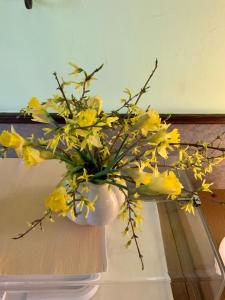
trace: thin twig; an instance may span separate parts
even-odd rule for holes
[[[129,229],[129,225],[131,226],[132,234],[131,240],[134,239],[137,251],[138,251],[138,255],[141,262],[142,271],[143,269],[144,271],[144,265],[143,256],[140,249],[137,239],[138,239],[138,237],[135,232],[134,224],[133,223],[134,221],[131,214],[133,213],[135,216],[135,213],[130,204],[130,200],[129,200],[128,196],[122,188],[121,190],[125,197],[127,204],[127,206],[129,214],[129,218],[127,226]]]
[[[17,235],[19,236],[11,238],[15,240],[16,240],[21,238],[28,234],[31,231],[39,225],[42,230],[42,223],[46,217],[51,216],[51,210],[48,210],[41,218],[36,220],[32,221],[31,226],[23,233]]]
[[[136,98],[137,98],[135,104],[136,105],[140,99],[143,94],[147,92],[147,90],[151,87],[149,86],[148,85],[156,70],[158,66],[158,61],[156,58],[155,65],[155,66],[148,78],[144,85],[139,92],[132,96],[130,96],[128,100],[124,102],[124,104],[116,110],[113,111],[113,113],[117,113],[122,109],[125,107],[127,107],[130,102]]]
[[[135,232],[133,221],[134,223],[134,221],[131,214],[132,214],[132,210],[134,214],[134,212],[130,204],[130,202],[128,198],[128,197],[124,191],[122,191],[124,194],[126,198],[128,211],[129,215],[128,226],[130,225],[131,226],[132,234],[132,238],[134,239],[137,251],[138,251],[138,255],[141,262],[141,266],[143,271],[144,269],[144,265],[143,256],[140,250],[140,248],[137,240],[138,238],[138,237]]]
[[[74,191],[73,193],[73,207],[74,217],[78,216],[77,215],[76,206],[76,199]]]
[[[109,149],[109,152],[110,154],[113,148],[116,143],[116,142],[120,136],[123,130],[123,125],[118,132],[114,140]]]
[[[72,118],[73,114],[68,100],[64,92],[62,85],[60,83],[56,72],[54,72],[53,75],[54,75],[56,80],[58,84],[58,88],[60,91],[62,95],[64,100],[65,100],[67,107],[70,113],[69,117]]]
[[[135,104],[136,106],[141,97],[146,91],[146,88],[148,85],[156,70],[158,66],[158,61],[156,58],[155,62],[155,66],[147,80],[144,85],[140,91],[138,96],[135,102]]]
[[[219,135],[214,138],[210,143],[212,145],[218,140],[222,140],[220,139],[224,136],[222,135],[225,135],[225,131],[223,132]]]
[[[89,75],[84,71],[85,78],[83,84],[82,93],[80,99],[81,100],[85,98],[85,94],[89,91],[86,90],[86,86],[87,82],[91,80],[95,74],[101,70],[103,68],[104,64],[101,65],[101,66],[97,68],[90,74]]]
[[[170,143],[170,145],[175,145],[188,146],[197,148],[201,148],[204,149],[205,147],[204,145],[196,143],[186,143],[180,142],[182,143]],[[207,145],[206,148],[209,149],[217,150],[223,152],[225,152],[225,148],[221,148]]]

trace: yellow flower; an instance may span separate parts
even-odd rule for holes
[[[109,125],[107,126],[112,127],[112,123],[116,122],[119,118],[117,117],[107,117],[105,121],[106,125]]]
[[[214,184],[212,183],[206,183],[205,178],[202,183],[201,190],[203,191],[212,193],[212,192],[209,187]]]
[[[127,210],[123,210],[119,213],[118,218],[119,218],[123,220],[127,220],[129,218],[128,211]]]
[[[159,144],[166,141],[168,144],[171,143],[179,143],[180,141],[180,135],[177,129],[176,128],[169,132],[164,131],[166,130],[162,130],[158,132],[151,136],[148,140],[149,143],[152,144],[158,145]]]
[[[166,171],[162,173],[159,173],[158,171],[154,171],[156,172],[149,174],[150,176],[150,183],[147,184],[139,187],[138,190],[139,193],[148,195],[159,194],[164,194],[168,195],[173,199],[174,199],[180,194],[181,194],[182,187],[183,187],[179,180],[176,176],[174,172],[170,171]]]
[[[185,211],[185,212],[192,213],[194,215],[195,214],[195,210],[193,205],[193,201],[189,201],[188,203],[181,206],[181,209]]]
[[[32,112],[32,121],[35,121],[36,122],[49,124],[54,123],[53,120],[48,113],[44,110],[36,110]]]
[[[121,178],[115,178],[115,181],[116,183],[126,187],[127,185],[125,180]],[[119,175],[120,175],[120,174],[119,173]]]
[[[70,197],[67,193],[65,188],[61,186],[61,187],[56,188],[48,197],[46,200],[45,204],[46,208],[50,209],[54,212],[59,213],[67,213],[69,210],[69,206],[67,205],[67,201],[68,201]]]
[[[151,174],[143,171],[142,168],[132,168],[124,170],[123,174],[124,174],[131,177],[134,181],[135,182],[137,187],[138,187],[142,184],[146,184],[150,183],[151,179]]]
[[[143,207],[142,201],[140,200],[136,200],[135,203],[135,208],[140,209],[144,208]]]
[[[86,204],[87,208],[92,211],[95,211],[95,206],[94,206],[96,201],[91,202],[93,201],[88,201]]]
[[[27,113],[32,115],[32,120],[36,122],[53,124],[55,123],[51,116],[50,115],[44,108],[41,103],[36,97],[32,97],[28,103],[26,110]]]
[[[102,110],[102,103],[103,103],[102,99],[98,96],[93,96],[95,97],[90,97],[87,102],[88,107],[97,111],[97,112],[99,115]]]
[[[180,142],[180,135],[177,129],[176,128],[169,132],[164,131],[166,130],[162,130],[155,134],[150,137],[150,139],[148,139],[149,144],[152,145],[158,145],[157,150],[157,151],[164,159],[168,158],[167,148],[168,149],[173,150],[173,147],[169,144],[178,143]]]
[[[5,147],[10,147],[15,149],[20,148],[24,145],[25,141],[25,139],[16,132],[12,126],[11,133],[5,130],[1,133],[0,138],[0,144]]]
[[[90,135],[87,139],[87,143],[90,149],[91,147],[89,146],[93,146],[97,148],[101,148],[102,146],[102,144],[99,136],[97,135]]]
[[[96,117],[97,113],[96,110],[92,109],[88,109],[80,111],[78,115],[77,122],[80,127],[84,127],[94,125],[96,122]]]
[[[139,225],[140,225],[140,222],[141,224],[144,218],[142,215],[137,215],[135,218],[136,226]]]
[[[52,149],[53,153],[54,153],[57,147],[59,142],[60,142],[60,136],[61,135],[57,134],[51,139],[50,138],[47,145],[47,149],[48,148]]]
[[[44,159],[41,155],[40,151],[31,147],[32,146],[24,146],[22,152],[22,157],[24,161],[28,166],[32,166],[37,164],[43,161]]]
[[[53,153],[51,151],[45,150],[40,150],[40,157],[45,160],[49,159],[53,159],[54,157]]]
[[[42,108],[42,106],[39,100],[37,99],[39,98],[33,97],[32,97],[28,103],[27,107],[30,109],[38,109]]]
[[[138,199],[140,196],[137,192],[133,195],[134,197],[134,199]]]
[[[179,143],[180,141],[180,134],[177,128],[174,128],[173,130],[167,133],[167,139],[168,143]]]
[[[149,111],[142,114],[141,114],[133,128],[135,130],[136,130],[140,129],[142,134],[145,136],[146,136],[149,131],[158,131],[160,128],[161,120],[159,115],[158,112],[157,112],[153,110],[149,110]]]
[[[92,150],[93,146],[97,148],[101,148],[102,146],[102,144],[100,138],[97,134],[93,135],[89,135],[88,137],[84,138],[80,145],[80,149],[82,150],[85,149],[85,148],[87,145],[90,150],[91,148]]]
[[[84,167],[83,170],[83,175],[79,176],[78,179],[81,180],[83,179],[84,180],[87,182],[88,182],[88,180],[90,176],[90,175],[87,174],[87,171]],[[82,186],[85,187],[85,185]]]

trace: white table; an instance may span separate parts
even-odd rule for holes
[[[54,160],[44,162],[35,167],[27,168],[20,159],[5,159],[0,161],[0,203],[1,207],[0,214],[0,275],[10,275],[8,282],[12,280],[12,275],[16,275],[17,280],[22,280],[21,276],[27,275],[24,280],[25,284],[31,278],[45,281],[44,277],[49,278],[54,282],[58,276],[67,278],[71,283],[73,275],[82,274],[100,274],[100,286],[93,300],[123,299],[126,291],[126,299],[143,299],[165,300],[173,299],[171,290],[161,232],[159,218],[156,204],[149,204],[144,207],[144,225],[140,237],[140,246],[144,255],[145,268],[142,272],[135,247],[133,246],[128,250],[124,248],[125,240],[121,234],[123,224],[118,220],[106,227],[106,238],[104,228],[93,226],[77,226],[65,218],[56,218],[55,225],[47,221],[44,226],[44,233],[38,230],[19,240],[11,240],[10,238],[26,229],[26,222],[39,217],[44,211],[43,201],[56,185],[65,170],[64,165]],[[69,294],[58,290],[56,294],[51,294],[32,292],[21,294],[22,299],[52,299],[64,295],[64,299],[89,299],[87,298],[75,298],[76,291]],[[15,297],[15,294],[6,294],[11,296]],[[1,282],[6,279],[1,277]]]

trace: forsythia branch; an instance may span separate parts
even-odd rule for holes
[[[39,225],[42,230],[42,223],[46,218],[51,216],[51,210],[49,210],[39,219],[37,219],[31,222],[30,227],[23,233],[17,235],[19,236],[11,238],[15,240],[16,240],[21,238],[28,234],[30,232],[34,229]]]

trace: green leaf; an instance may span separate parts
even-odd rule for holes
[[[82,68],[73,63],[69,63],[70,67],[71,65],[74,70],[70,73],[68,74],[71,75],[76,75],[84,71]]]
[[[131,89],[126,88],[124,91],[125,94],[128,94],[129,97],[133,96],[132,95],[131,91],[129,90]]]

